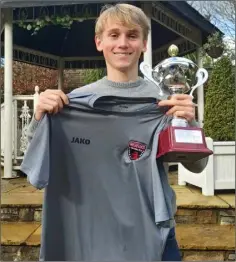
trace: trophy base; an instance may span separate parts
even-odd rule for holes
[[[159,138],[157,158],[162,157],[164,162],[194,162],[213,154],[213,152],[207,148],[203,131],[201,128],[191,127],[182,127],[170,126],[159,134]]]

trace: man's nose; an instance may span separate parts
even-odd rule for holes
[[[119,41],[119,46],[124,48],[125,47],[129,46],[128,45],[128,38],[125,36],[120,36]]]

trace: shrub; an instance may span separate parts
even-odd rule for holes
[[[235,76],[232,64],[228,56],[222,56],[215,64],[210,77],[208,85],[206,94],[206,98],[204,118],[204,128],[205,134],[211,138],[216,141],[235,141]]]
[[[87,69],[84,76],[84,84],[88,84],[96,81],[102,78],[106,75],[106,69],[100,68],[96,68],[98,69]]]

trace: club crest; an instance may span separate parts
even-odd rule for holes
[[[128,152],[130,160],[136,160],[140,158],[144,153],[146,150],[146,146],[147,148],[146,144],[136,141],[130,141],[129,144],[128,148]]]

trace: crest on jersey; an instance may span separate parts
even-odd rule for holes
[[[129,142],[128,151],[129,156],[130,160],[137,160],[143,155],[146,150],[146,144],[136,141],[133,141],[133,140]]]

